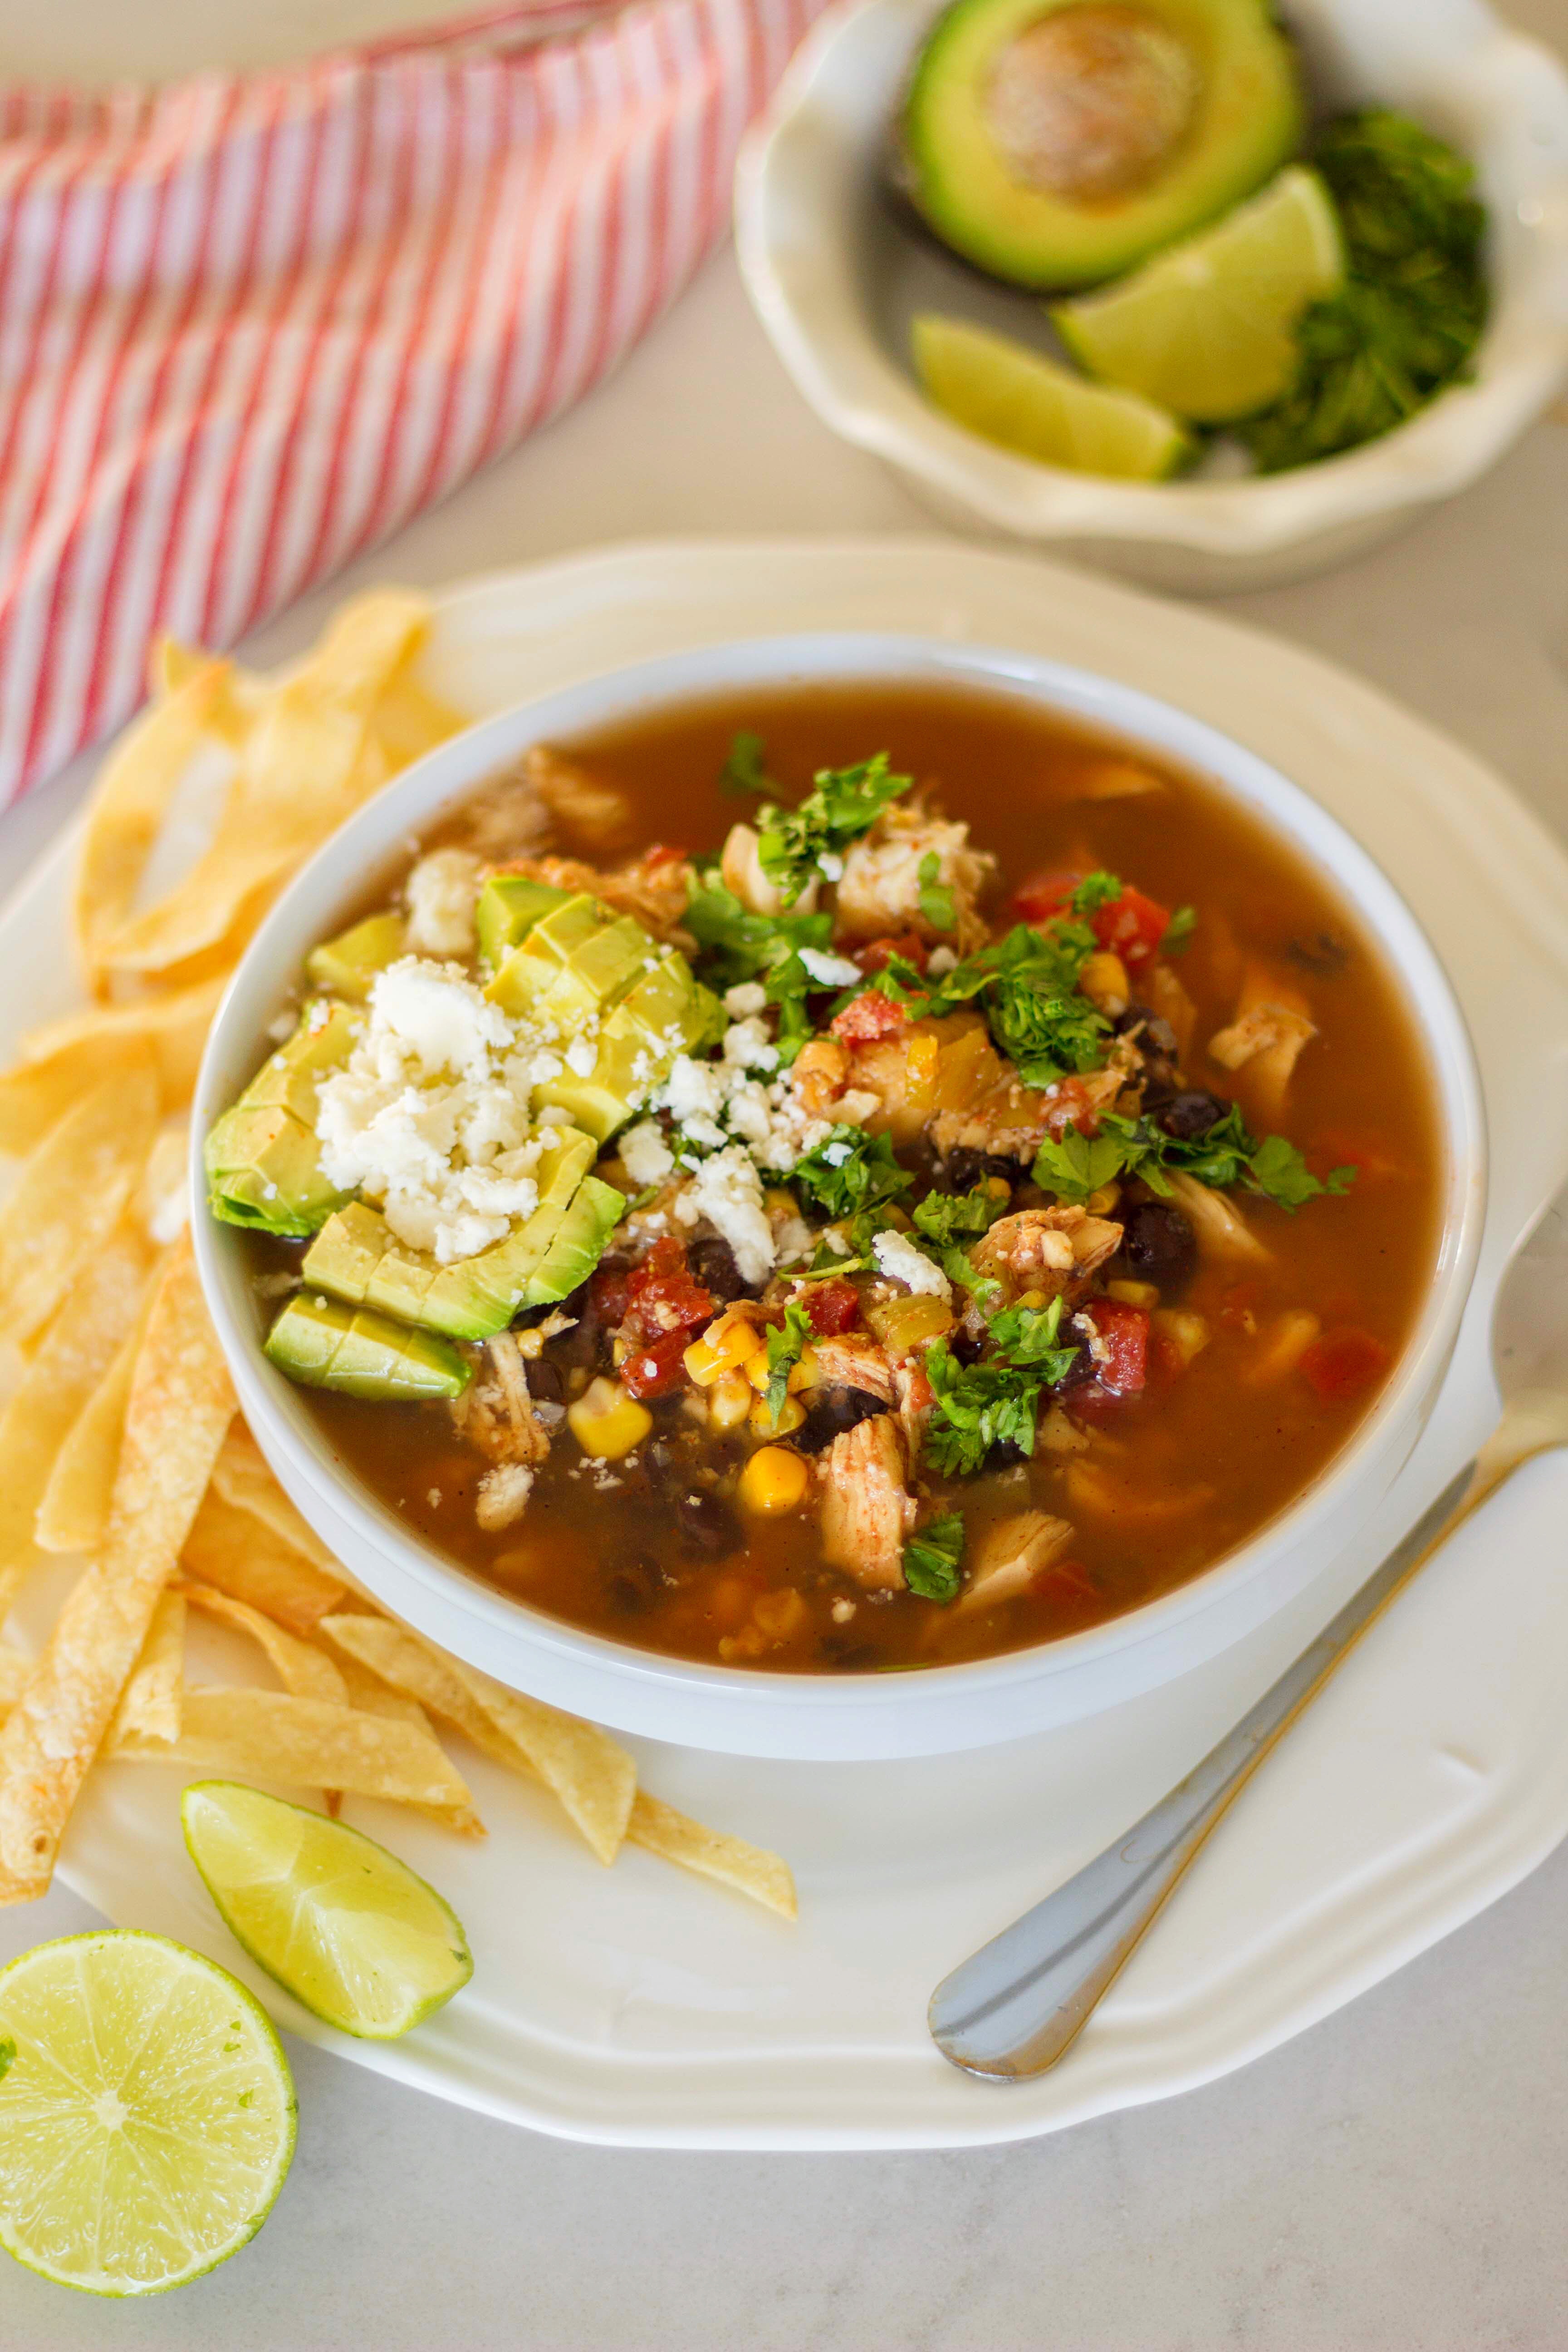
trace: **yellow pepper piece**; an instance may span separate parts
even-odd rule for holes
[[[810,1479],[807,1465],[798,1454],[778,1445],[765,1445],[753,1454],[743,1469],[738,1485],[737,1497],[744,1510],[762,1516],[779,1516],[797,1508],[805,1497]]]
[[[729,1315],[715,1319],[699,1339],[684,1352],[683,1362],[689,1377],[699,1387],[710,1387],[721,1380],[727,1371],[762,1354],[766,1343],[755,1327],[744,1318]]]
[[[584,1454],[597,1459],[618,1460],[642,1442],[652,1427],[652,1418],[644,1406],[616,1383],[601,1375],[567,1409],[568,1424]]]

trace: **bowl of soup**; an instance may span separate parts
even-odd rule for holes
[[[215,1024],[195,1102],[199,1265],[248,1422],[290,1496],[371,1595],[501,1682],[625,1729],[704,1748],[813,1759],[889,1757],[988,1744],[1122,1702],[1215,1654],[1300,1592],[1370,1515],[1410,1453],[1448,1361],[1476,1259],[1485,1195],[1483,1114],[1464,1024],[1439,963],[1394,888],[1348,834],[1283,775],[1199,721],[1110,680],[1008,651],[838,634],[715,646],[626,669],[486,720],[418,763],[332,838],[258,931]]]

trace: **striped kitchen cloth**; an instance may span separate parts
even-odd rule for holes
[[[573,0],[540,0],[274,72],[201,75],[163,88],[82,92],[0,86],[0,807],[126,718],[142,699],[151,643],[159,630],[221,647],[387,534],[592,386],[669,303],[723,231],[739,139],[824,0],[648,0],[614,11]]]

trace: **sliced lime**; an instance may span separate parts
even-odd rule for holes
[[[1046,464],[1091,474],[1137,479],[1160,479],[1173,471],[1189,454],[1189,438],[1174,418],[1135,394],[1104,390],[1011,340],[952,318],[929,314],[915,319],[912,333],[913,356],[920,379],[931,401],[958,423],[995,444]]]
[[[187,1848],[226,1923],[244,1949],[304,2006],[324,2021],[359,2038],[391,2039],[405,2033],[448,2000],[470,1979],[473,1965],[462,1927],[442,1897],[384,1847],[339,1822],[237,1783],[208,1780],[186,1788],[181,1804]]]
[[[1215,226],[1180,243],[1105,291],[1051,306],[1050,316],[1069,349],[1093,375],[1110,384],[1133,391],[1186,418],[1215,423],[1246,415],[1270,403],[1288,388],[1297,366],[1296,326],[1305,308],[1336,290],[1343,277],[1343,251],[1335,209],[1319,176],[1296,165]]]
[[[265,2221],[287,2173],[295,2144],[296,2109],[291,2077],[277,2035],[258,2002],[226,1970],[184,1946],[136,1930],[103,1930],[42,1944],[0,1972],[0,2245],[53,2282],[109,2296],[145,2295],[178,2286],[211,2269],[245,2245]]]

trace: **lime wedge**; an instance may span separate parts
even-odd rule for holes
[[[1249,415],[1283,394],[1294,376],[1298,356],[1295,328],[1304,309],[1336,290],[1343,277],[1343,250],[1335,210],[1320,177],[1297,165],[1285,171],[1259,195],[1210,229],[1178,244],[1106,291],[1051,306],[1050,316],[1070,351],[1092,374],[1108,383],[1134,391],[1186,418],[1216,423]]]
[[[137,1930],[105,1930],[44,1943],[0,1971],[0,2245],[22,2263],[58,2284],[117,2297],[160,2294],[207,2272],[246,2244],[264,2222],[288,2171],[296,2140],[293,2082],[275,2031],[255,1998],[222,1968],[178,1944]]]
[[[228,1927],[247,1954],[321,2021],[359,2038],[391,2039],[405,2033],[448,2000],[472,1975],[472,1961],[461,1925],[443,1898],[385,1848],[341,1822],[235,1782],[195,1782],[184,1791],[182,1815],[187,1849]]]
[[[927,313],[913,322],[912,347],[917,373],[931,401],[958,423],[995,444],[1046,464],[1095,475],[1149,480],[1169,476],[1189,455],[1190,441],[1176,419],[1135,394],[1104,390],[1011,340],[952,318]]]

